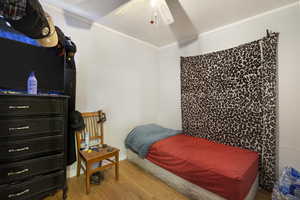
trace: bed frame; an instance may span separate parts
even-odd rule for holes
[[[127,149],[127,159],[131,162],[135,164],[151,174],[155,176],[163,181],[170,186],[190,199],[195,200],[225,200],[224,198],[218,195],[200,187],[164,169],[154,164],[146,159],[143,159],[133,152],[131,150]],[[253,200],[255,199],[258,187],[258,176],[257,176],[255,181],[252,186],[245,200]]]

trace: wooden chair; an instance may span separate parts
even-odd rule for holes
[[[76,132],[77,146],[77,177],[79,177],[82,168],[86,176],[86,193],[89,194],[90,190],[90,176],[95,173],[111,167],[115,166],[115,177],[117,181],[119,177],[119,149],[112,147],[107,145],[106,147],[101,147],[104,143],[103,128],[103,124],[106,120],[105,112],[100,111],[98,112],[82,113],[83,118],[86,126],[84,130]],[[84,135],[87,131],[90,135],[90,147],[98,147],[98,151],[90,151],[80,150],[84,141]],[[93,167],[95,163],[103,163],[104,160],[109,161],[105,165],[94,168]],[[96,141],[97,145],[92,143]]]

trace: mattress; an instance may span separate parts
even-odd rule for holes
[[[127,160],[135,164],[143,169],[147,172],[153,175],[161,180],[173,188],[187,197],[191,200],[224,200],[226,199],[222,197],[217,194],[216,194],[198,186],[172,173],[156,165],[149,161],[150,160],[140,158],[137,154],[128,149],[127,152]],[[258,187],[258,176],[257,176],[248,193],[248,194],[244,200],[253,200],[255,199]]]
[[[244,200],[257,176],[258,170],[258,154],[248,150],[216,143],[200,138],[180,134],[158,141],[152,145],[147,156],[147,160],[198,186],[214,193],[229,200]]]

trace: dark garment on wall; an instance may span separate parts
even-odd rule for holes
[[[75,102],[76,94],[76,70],[75,65],[69,68],[70,62],[67,62],[67,66],[65,70],[65,93],[70,96],[69,103],[69,114],[71,114],[74,110],[75,112],[75,106],[76,100]],[[75,139],[75,132],[69,125],[68,138],[68,145],[67,160],[67,164],[69,165],[73,164],[76,160],[76,156]],[[74,62],[73,62],[74,64],[76,63]]]
[[[276,33],[268,37],[230,49],[206,54],[198,56],[186,57],[181,58],[181,90],[183,132],[189,135],[205,138],[210,140],[229,145],[241,147],[255,151],[260,154],[260,185],[266,189],[271,190],[275,181],[277,168],[276,164],[277,144],[277,86],[277,50],[278,34]]]
[[[70,96],[69,103],[69,122],[72,120],[70,119],[72,112],[76,111],[75,110],[76,98],[76,65],[74,57],[77,49],[75,44],[70,38],[70,37],[65,36],[63,32],[59,27],[55,27],[58,35],[59,41],[59,43],[57,47],[59,56],[63,56],[65,59],[64,79],[65,79],[64,83],[65,83],[64,87],[66,95]],[[68,148],[67,155],[67,164],[69,165],[73,164],[76,160],[75,136],[75,131],[71,126],[69,123],[68,131],[67,150]]]

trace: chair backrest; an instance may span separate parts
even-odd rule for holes
[[[103,123],[106,121],[106,117],[105,113],[100,110],[101,111],[95,112],[88,112],[82,113],[82,116],[84,120],[85,126],[86,126],[84,130],[78,131],[76,132],[77,148],[78,149],[82,148],[81,147],[81,145],[84,141],[85,133],[88,132],[90,137],[90,141],[100,140],[99,141],[99,143],[102,144],[104,143]]]

